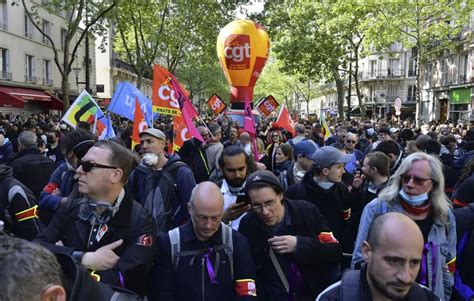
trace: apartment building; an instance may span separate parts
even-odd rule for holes
[[[58,113],[63,109],[61,86],[61,75],[54,61],[54,54],[50,41],[37,30],[27,16],[22,5],[12,5],[12,0],[0,0],[0,112],[17,112],[22,111],[27,113],[38,112],[51,112]],[[47,0],[29,1],[28,4],[37,6],[40,18],[39,23],[42,28],[53,40],[59,53],[59,59],[61,63],[69,13],[64,11],[53,14],[48,13],[43,5]],[[83,40],[76,54],[76,59],[73,65],[73,71],[69,75],[70,99],[71,103],[81,90],[85,88],[85,43]],[[95,94],[95,42],[90,38],[89,47],[90,87]],[[75,38],[71,42],[71,46],[75,44],[81,32],[78,32]]]
[[[109,102],[115,90],[115,88],[118,83],[127,81],[135,85],[137,84],[137,76],[132,67],[127,63],[120,59],[114,51],[114,40],[120,37],[116,37],[113,27],[108,32],[106,47],[97,47],[95,51],[97,60],[96,69],[96,75],[98,79],[97,87],[98,86],[97,95],[102,106],[106,106]],[[145,96],[151,99],[152,93],[152,88],[153,80],[144,77],[140,90]],[[102,37],[97,37],[98,39],[102,39]]]

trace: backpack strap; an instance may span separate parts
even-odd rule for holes
[[[360,295],[360,278],[361,270],[347,270],[343,275],[341,280],[341,284],[339,292],[340,293],[339,300],[358,300]]]
[[[279,176],[280,183],[281,183],[283,187],[283,191],[287,191],[286,190],[288,187],[288,178],[289,176],[287,170],[285,170],[281,172]]]
[[[176,271],[179,261],[179,256],[176,255],[181,252],[180,251],[180,234],[179,227],[173,229],[168,232],[170,240],[172,265]]]
[[[225,247],[224,249],[230,263],[231,279],[234,280],[234,275],[233,254],[233,245],[232,228],[228,226],[221,222],[222,230],[222,242]]]

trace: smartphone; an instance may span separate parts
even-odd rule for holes
[[[247,195],[238,195],[237,198],[236,203],[244,203],[248,205],[249,203],[250,205],[250,200]]]

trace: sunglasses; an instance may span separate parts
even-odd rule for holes
[[[79,161],[78,163],[78,167],[82,166],[83,171],[85,172],[89,172],[93,169],[91,168],[102,168],[113,169],[117,169],[117,167],[109,166],[96,163],[93,163],[89,161]]]
[[[401,175],[402,183],[404,184],[408,184],[412,179],[414,184],[419,186],[424,184],[426,181],[431,180],[433,179],[429,178],[427,179],[423,178],[420,178],[415,176],[407,175],[403,175],[402,177]]]
[[[279,137],[279,135],[272,135],[272,137]]]
[[[355,144],[358,142],[356,141],[350,140],[346,140],[346,143],[350,143]]]

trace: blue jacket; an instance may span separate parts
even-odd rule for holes
[[[433,263],[436,268],[436,272],[427,273],[427,286],[439,297],[446,301],[450,300],[454,280],[453,273],[448,268],[455,263],[456,257],[456,224],[454,216],[451,209],[448,214],[448,227],[439,220],[435,220],[428,235],[428,244],[432,242],[432,247],[427,249],[427,263],[430,271]],[[354,267],[356,263],[363,261],[361,250],[362,242],[367,239],[368,231],[372,220],[377,216],[387,212],[398,212],[403,213],[404,211],[400,203],[396,202],[391,208],[385,201],[377,198],[366,205],[362,214],[356,242],[352,260],[352,266]],[[434,257],[437,262],[432,262]],[[436,274],[436,278],[432,277]]]
[[[175,227],[184,224],[189,218],[189,214],[187,208],[187,204],[190,198],[192,190],[196,185],[196,183],[192,172],[190,168],[186,166],[177,168],[176,172],[171,174],[177,186],[177,201],[173,205],[173,213],[180,207],[180,208],[173,218],[173,227]],[[133,193],[136,201],[143,205],[146,201],[147,193],[145,190],[145,180],[148,175],[139,168],[135,168],[129,178],[128,187]],[[164,170],[172,164],[180,159],[179,155],[171,155],[163,168]]]
[[[3,146],[2,144],[0,147],[0,164],[5,164],[9,162],[12,159],[13,155],[13,146],[11,142],[10,142],[8,138],[4,138]]]
[[[40,195],[39,202],[40,209],[44,210],[57,211],[61,200],[63,197],[67,197],[71,192],[75,184],[73,177],[75,173],[73,170],[69,170],[65,161],[55,169],[48,183],[44,188]],[[59,188],[62,194],[58,196],[51,194],[57,188]]]

